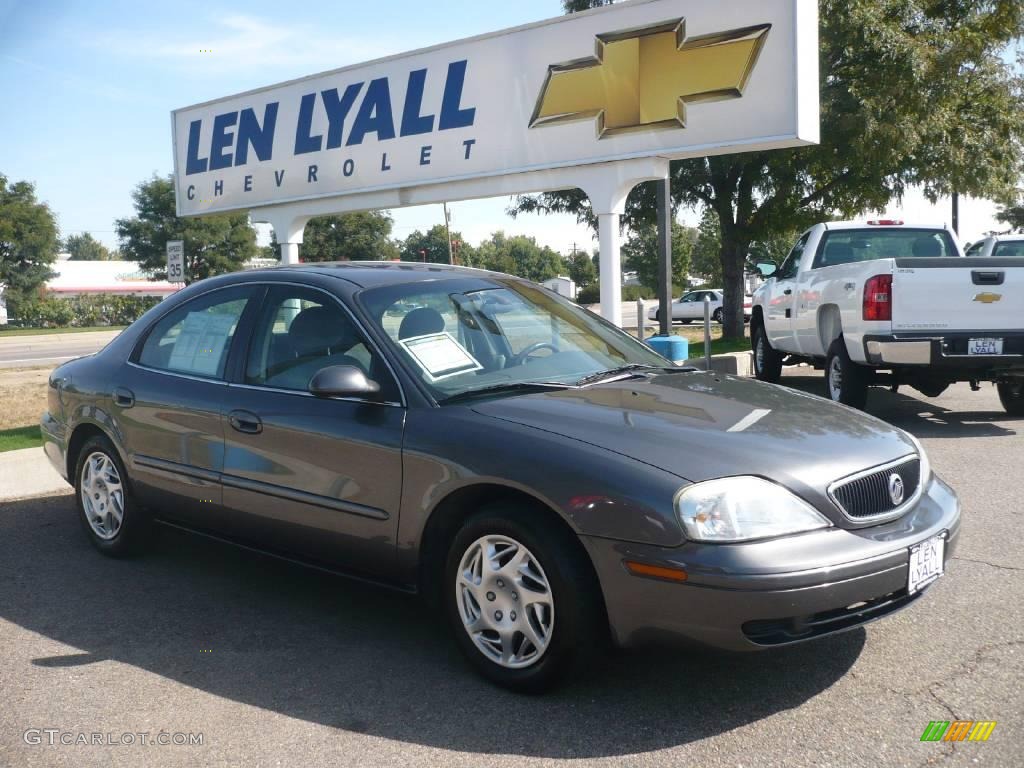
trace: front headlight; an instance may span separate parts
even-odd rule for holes
[[[677,497],[677,512],[687,534],[691,539],[708,542],[735,542],[766,538],[829,527],[830,521],[804,501],[781,486],[761,478],[750,476],[737,476],[698,483],[684,489]]]

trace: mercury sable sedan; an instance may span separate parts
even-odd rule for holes
[[[914,603],[941,574],[957,540],[961,518],[956,494],[931,471],[921,445],[900,429],[840,405],[759,382],[678,368],[615,327],[535,284],[500,274],[446,266],[388,263],[298,265],[229,275],[195,283],[153,308],[96,355],[63,364],[49,378],[49,408],[42,421],[46,454],[74,487],[77,515],[95,547],[115,557],[139,550],[156,523],[173,525],[316,566],[422,593],[443,614],[465,656],[485,677],[516,690],[541,690],[609,639],[622,646],[672,639],[737,650],[767,649],[820,637],[864,624]]]

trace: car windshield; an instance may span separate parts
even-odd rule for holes
[[[890,258],[956,257],[960,255],[949,233],[943,230],[871,227],[862,229],[834,230],[827,233],[815,259],[815,267],[820,267]]]
[[[1013,241],[1003,241],[997,242],[992,255],[995,257],[1024,257],[1024,240],[1015,240]]]
[[[370,289],[361,293],[357,301],[393,342],[399,354],[439,402],[477,390],[524,392],[524,385],[573,385],[593,374],[630,365],[664,367],[670,363],[645,345],[588,311],[543,288],[514,280],[485,280],[474,279],[421,282]]]

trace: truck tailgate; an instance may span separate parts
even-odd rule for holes
[[[941,330],[955,331],[1024,330],[1024,259],[1004,258],[948,258],[903,258],[894,260],[892,322],[893,332]]]

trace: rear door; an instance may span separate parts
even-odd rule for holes
[[[208,292],[168,312],[149,330],[121,372],[113,404],[129,456],[132,482],[143,501],[159,509],[161,514],[201,528],[217,528],[221,493],[220,476],[223,465],[224,438],[221,414],[228,400],[226,373],[230,354],[236,354],[236,332],[256,290],[249,286],[232,286]]]
[[[911,331],[1019,331],[1024,329],[1024,263],[1021,259],[992,257],[980,258],[958,258],[896,259],[893,280],[893,331],[897,333]]]

